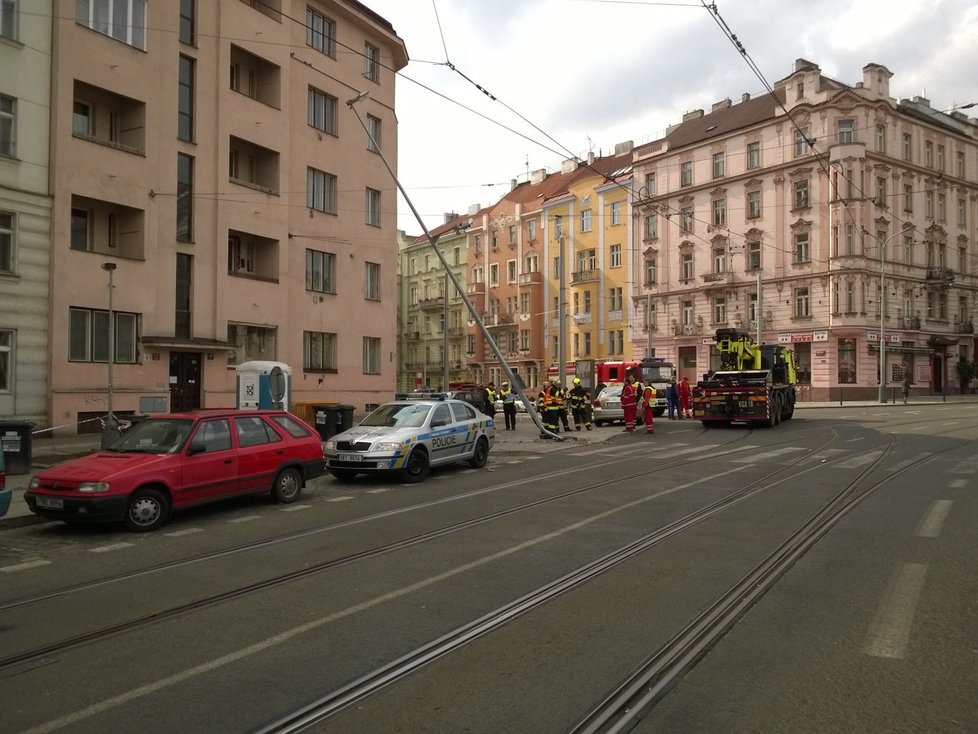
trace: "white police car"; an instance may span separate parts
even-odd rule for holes
[[[467,460],[471,466],[478,468],[485,466],[496,435],[493,420],[465,402],[438,396],[427,396],[422,399],[411,399],[399,395],[397,400],[381,405],[356,426],[325,441],[326,464],[330,473],[339,480],[349,480],[362,473],[394,472],[410,483],[420,482],[428,476],[431,467]]]

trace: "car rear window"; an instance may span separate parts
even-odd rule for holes
[[[456,421],[463,421],[472,420],[477,417],[473,408],[467,404],[459,402],[451,403],[451,407]]]
[[[272,420],[286,431],[291,436],[297,438],[307,437],[313,434],[308,429],[300,423],[291,417],[286,415],[272,416]]]
[[[246,447],[282,441],[283,439],[258,416],[235,417],[234,421],[237,433],[239,446]]]

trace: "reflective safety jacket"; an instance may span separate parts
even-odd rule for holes
[[[590,400],[590,393],[581,385],[577,383],[569,392],[569,404],[572,409],[578,409],[586,407]]]
[[[645,386],[641,399],[641,406],[643,409],[649,407],[655,407],[657,402],[656,389],[651,386]]]
[[[502,401],[504,405],[509,404],[515,403],[515,395],[512,389],[506,388],[500,388],[500,396]]]

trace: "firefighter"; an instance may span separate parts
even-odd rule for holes
[[[552,384],[548,384],[543,387],[538,395],[537,404],[541,417],[541,421],[545,430],[551,433],[541,433],[540,438],[551,438],[551,434],[557,434],[559,429],[557,424],[559,420],[556,407],[553,400],[553,392],[557,382]]]
[[[633,432],[635,428],[638,397],[636,394],[632,376],[627,374],[621,396],[621,403],[624,415],[625,427],[625,432]]]
[[[590,405],[591,397],[589,391],[584,388],[579,377],[573,378],[573,386],[569,393],[569,401],[573,416],[576,431],[580,431],[582,423],[589,432],[592,428],[590,414]]]
[[[553,383],[554,389],[553,396],[557,409],[557,417],[562,425],[565,432],[570,432],[570,427],[567,412],[567,391],[556,379]]]
[[[654,416],[654,408],[656,404],[656,389],[651,385],[645,385],[640,399],[644,421],[646,428],[646,434],[654,434],[653,418]]]
[[[509,382],[502,382],[499,393],[502,401],[505,425],[505,430],[516,430],[516,410],[515,395],[510,387]]]

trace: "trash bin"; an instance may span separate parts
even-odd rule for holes
[[[316,404],[314,408],[314,426],[324,441],[352,427],[353,406],[336,404]]]
[[[32,454],[32,430],[34,423],[23,421],[0,420],[0,439],[6,467],[6,473],[10,475],[27,474],[31,472]]]

